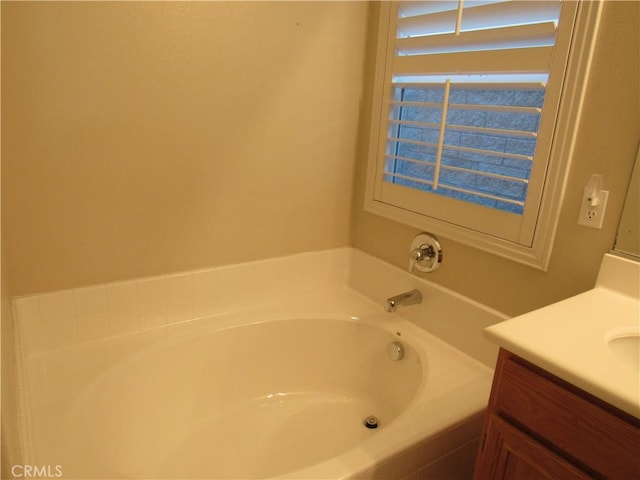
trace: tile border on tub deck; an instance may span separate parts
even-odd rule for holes
[[[326,251],[308,252],[281,257],[126,281],[95,285],[47,293],[12,298],[14,318],[17,326],[17,342],[23,353],[34,354],[148,330],[224,312],[240,311],[247,308],[247,299],[251,300],[251,306],[269,305],[282,300],[284,294],[294,295],[321,289],[345,287],[352,248],[345,247]]]
[[[423,303],[398,311],[400,315],[487,365],[493,367],[497,349],[481,335],[484,327],[505,320],[508,316],[424,278],[419,277],[354,248],[343,247],[338,249],[309,252],[243,263],[104,284],[14,298],[13,305],[18,345],[24,356],[135,333],[222,313],[241,311],[250,307],[279,303],[289,296],[336,288],[350,288],[381,305],[386,297],[418,287],[423,293]]]

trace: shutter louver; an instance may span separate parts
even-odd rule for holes
[[[383,182],[436,194],[519,215],[523,215],[535,154],[547,79],[552,59],[561,1],[462,1],[400,2],[393,36],[392,77],[389,93],[387,135]]]

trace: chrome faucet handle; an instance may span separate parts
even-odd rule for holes
[[[426,233],[422,233],[415,237],[410,248],[408,271],[412,272],[414,268],[420,271],[428,273],[437,269],[442,262],[443,257],[442,248],[439,242],[433,235]]]
[[[410,253],[409,268],[410,273],[415,268],[421,271],[430,272],[438,268],[439,264],[437,257],[438,254],[435,250],[433,246],[424,244]]]
[[[426,245],[421,245],[419,248],[415,249],[410,252],[409,265],[408,269],[410,273],[417,264],[424,261],[424,260],[429,258],[429,253],[427,250]]]

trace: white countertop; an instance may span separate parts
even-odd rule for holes
[[[595,288],[584,293],[486,328],[484,332],[486,337],[511,352],[615,406],[640,419],[640,369],[619,357],[608,345],[608,340],[617,334],[639,333],[640,329],[640,263],[607,254],[603,261]]]

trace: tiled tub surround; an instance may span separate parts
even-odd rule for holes
[[[358,417],[356,430],[337,429],[335,439],[318,434],[321,444],[308,443],[302,456],[287,459],[286,467],[266,463],[238,473],[241,477],[282,476],[317,478],[466,478],[472,468],[492,371],[424,330],[442,330],[450,343],[464,347],[468,337],[480,339],[483,326],[505,319],[499,314],[353,249],[338,249],[128,282],[122,282],[14,299],[18,336],[22,448],[26,464],[63,464],[66,477],[121,478],[182,478],[233,477],[233,470],[216,469],[210,453],[195,461],[196,444],[205,443],[209,453],[217,440],[210,436],[189,446],[190,433],[199,426],[186,424],[184,411],[198,412],[192,404],[180,405],[186,399],[222,400],[224,391],[201,393],[189,373],[203,367],[214,374],[207,381],[233,375],[239,360],[226,356],[216,357],[230,342],[238,348],[251,342],[234,332],[281,332],[260,334],[260,341],[275,345],[287,337],[290,345],[304,345],[306,335],[290,336],[306,321],[312,341],[303,349],[313,356],[314,346],[327,353],[326,364],[335,373],[318,375],[317,385],[289,384],[284,391],[276,384],[248,393],[243,401],[256,400],[256,409],[265,412],[265,391],[292,406],[292,390],[327,390],[321,383],[339,385],[332,375],[356,363],[362,371],[332,393],[346,400],[348,408],[327,416],[318,427],[341,415]],[[414,360],[420,373],[401,384],[374,361],[386,361],[386,346],[395,336],[408,348],[406,360]],[[151,365],[183,366],[173,385],[152,384],[162,391],[142,390],[145,360]],[[381,299],[409,288],[421,288],[424,302],[392,314],[382,312]],[[255,427],[273,441],[247,445],[247,454],[262,449],[269,458],[278,458],[269,448],[278,444],[266,424]],[[391,414],[383,401],[385,386],[395,391],[411,391]],[[125,438],[140,439],[140,431],[148,431],[150,443],[128,445],[126,454],[118,450],[117,431]],[[359,424],[364,416],[378,412],[387,420],[378,430],[368,431]],[[365,354],[357,341],[376,331],[368,351],[380,351],[380,359],[362,363]],[[489,346],[470,348],[476,358],[491,364],[495,351]],[[259,365],[269,358],[277,365],[278,350],[258,350]],[[153,405],[165,412],[166,425],[153,420]],[[197,352],[211,352],[209,366],[188,358],[199,358]],[[306,360],[297,356],[290,368],[304,368]],[[382,383],[365,398],[360,394],[377,381]],[[155,398],[146,410],[140,398]],[[336,351],[329,340],[334,337],[343,350]],[[167,455],[183,452],[166,465]],[[257,416],[255,410],[242,413],[241,417]],[[307,415],[320,410],[306,406]],[[76,447],[72,448],[61,438],[68,438]],[[313,430],[304,429],[306,435],[314,438]],[[95,415],[86,405],[95,405]],[[93,443],[106,447],[90,449]]]

